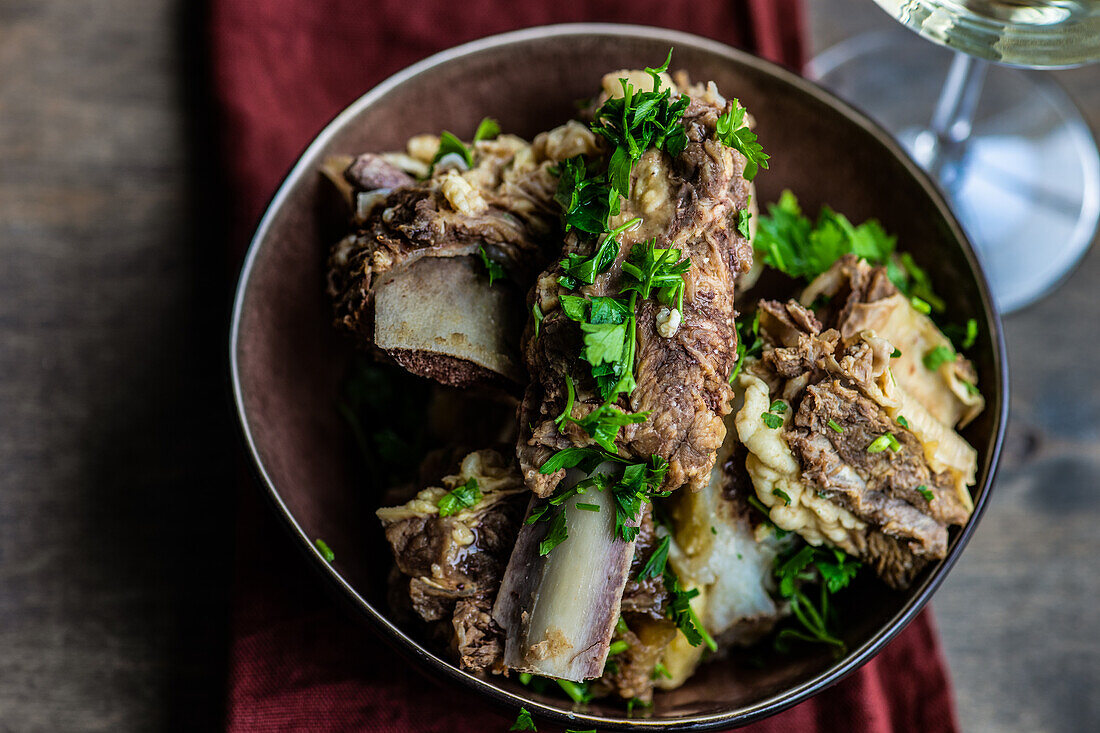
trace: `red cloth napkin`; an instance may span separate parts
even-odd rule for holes
[[[574,10],[560,0],[374,0],[213,0],[210,27],[215,92],[223,129],[224,158],[235,217],[232,250],[238,262],[263,206],[300,151],[334,114],[386,76],[432,53],[478,37],[527,26],[574,21],[612,21],[662,26],[693,32],[748,49],[797,69],[802,64],[801,15],[798,0],[593,0]],[[253,481],[243,480],[239,503],[236,581],[226,726],[232,731],[376,731],[390,733],[505,731],[512,722],[456,688],[441,688],[418,673],[375,638],[363,622],[345,615],[291,544]],[[808,733],[839,730],[863,733],[955,731],[956,727],[949,684],[929,614],[924,613],[878,657],[843,682],[802,705],[746,729],[756,733],[796,730]]]

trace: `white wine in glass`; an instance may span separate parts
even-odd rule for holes
[[[898,138],[917,162],[936,178],[979,253],[998,307],[1006,313],[1029,304],[1054,288],[1069,273],[1090,245],[1100,219],[1100,159],[1094,138],[1073,101],[1047,75],[1027,69],[1065,68],[1100,61],[1100,0],[874,0],[916,35],[898,30],[856,37],[825,51],[811,62],[809,71],[818,81],[869,114]]]

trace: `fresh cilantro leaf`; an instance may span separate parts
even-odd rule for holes
[[[647,579],[656,578],[663,575],[667,561],[671,538],[667,534],[659,542],[643,566],[637,578],[639,582]]]
[[[785,413],[788,408],[787,403],[782,400],[774,400],[769,407],[769,411],[774,413],[781,414]]]
[[[716,135],[717,139],[727,146],[736,149],[745,157],[746,161],[743,171],[743,177],[750,181],[754,179],[760,167],[767,169],[770,156],[764,152],[755,133],[750,130],[745,120],[745,110],[737,99],[733,99],[731,108],[717,118]]]
[[[480,259],[489,277],[490,288],[496,280],[503,280],[506,276],[506,272],[503,266],[494,260],[490,258],[484,247],[480,246],[478,251]]]
[[[440,498],[438,505],[439,517],[446,517],[454,515],[477,504],[483,497],[476,478],[472,477],[464,484],[457,487]]]
[[[664,677],[667,679],[672,679],[672,676],[662,662],[657,662],[654,667],[651,679],[655,680],[660,677]]]
[[[534,731],[537,733],[537,728],[530,713],[525,708],[521,708],[516,720],[509,729],[509,731]]]
[[[540,556],[545,556],[568,538],[566,511],[563,507],[549,520],[549,526],[545,538],[540,542],[539,549]]]
[[[325,561],[331,563],[335,561],[335,556],[333,552],[324,540],[317,538],[315,541],[315,545]]]
[[[801,628],[788,627],[781,630],[774,641],[778,651],[788,651],[791,640],[826,644],[841,652],[846,646],[835,634],[835,613],[829,597],[848,585],[859,569],[860,563],[836,548],[803,546],[776,557],[774,573],[780,595],[788,600],[794,620]],[[816,605],[803,590],[807,584],[820,584],[820,601]]]
[[[452,133],[448,131],[442,131],[440,138],[440,144],[431,162],[432,167],[439,162],[445,155],[453,153],[457,154],[464,160],[467,167],[473,167],[473,159],[472,154],[468,147]]]
[[[481,120],[473,137],[474,142],[496,138],[501,132],[501,128],[498,122],[494,119],[486,117]]]
[[[925,368],[931,371],[937,371],[941,365],[954,360],[956,355],[951,347],[942,344],[926,352],[922,359]]]

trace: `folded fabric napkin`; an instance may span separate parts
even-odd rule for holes
[[[334,114],[386,76],[439,50],[486,35],[534,25],[582,21],[637,23],[685,30],[738,46],[796,69],[801,67],[801,15],[798,0],[598,0],[575,4],[537,0],[429,0],[413,3],[403,0],[213,0],[210,19],[213,83],[221,123],[225,172],[233,196],[234,228],[229,238],[234,262],[238,262],[263,206],[301,150]],[[294,549],[254,481],[243,480],[239,497],[236,578],[226,725],[232,731],[371,731],[423,733],[508,730],[511,720],[457,688],[440,688],[394,654],[362,622],[347,615]],[[882,654],[837,686],[788,711],[745,729],[756,733],[776,731],[929,732],[956,730],[949,683],[928,612],[911,624]]]

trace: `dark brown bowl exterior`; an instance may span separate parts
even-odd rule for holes
[[[1007,409],[1007,370],[1001,328],[973,250],[935,187],[883,130],[818,87],[777,66],[712,41],[663,29],[591,24],[536,28],[484,39],[432,57],[387,80],[339,114],[309,147],[277,193],[255,235],[238,286],[231,336],[232,379],[242,426],[257,467],[279,512],[320,571],[336,583],[384,638],[438,676],[448,678],[514,710],[520,706],[573,728],[703,730],[741,725],[778,712],[830,686],[873,656],[922,608],[960,554],[987,503],[1003,435]],[[400,149],[413,133],[472,130],[484,115],[497,118],[505,130],[529,137],[571,117],[574,101],[591,95],[606,71],[654,64],[664,58],[670,46],[675,47],[673,69],[686,69],[694,80],[714,80],[725,94],[739,97],[755,116],[760,140],[772,156],[771,167],[757,178],[761,202],[774,201],[783,187],[795,191],[808,212],[826,203],[857,221],[875,216],[933,276],[953,315],[977,318],[982,329],[973,355],[989,408],[964,434],[979,452],[979,478],[971,523],[953,535],[947,559],[924,572],[910,590],[899,594],[874,581],[857,586],[849,595],[845,617],[849,654],[837,661],[824,652],[769,658],[762,669],[731,660],[706,664],[682,689],[659,696],[651,718],[631,720],[613,703],[594,702],[582,713],[573,713],[562,700],[538,695],[510,679],[483,680],[464,673],[412,638],[389,615],[379,553],[384,553],[372,497],[363,497],[352,480],[348,441],[334,406],[348,351],[332,330],[324,289],[324,258],[341,225],[320,203],[325,197],[318,164],[328,154]],[[338,555],[335,564],[326,563],[312,544],[322,536]]]

